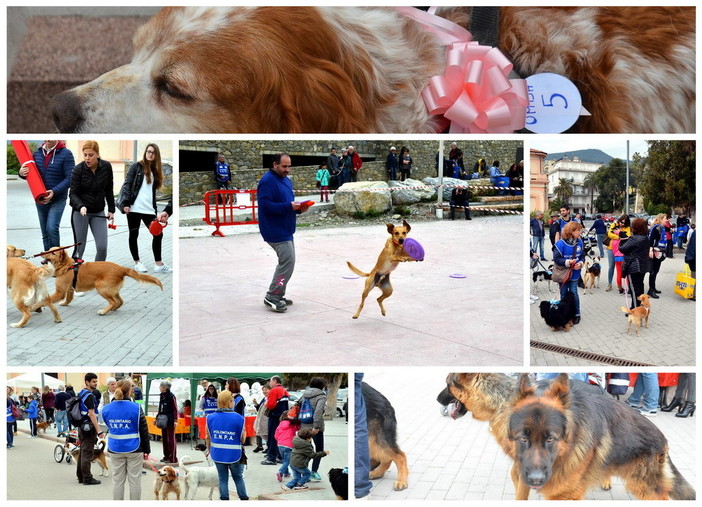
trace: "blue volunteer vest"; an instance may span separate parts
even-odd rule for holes
[[[556,248],[560,250],[564,258],[569,259],[573,259],[577,262],[581,258],[583,251],[583,243],[581,239],[578,239],[576,245],[572,246],[565,242],[565,240],[561,240],[556,244]],[[581,270],[577,270],[573,269],[570,280],[577,280],[580,276]],[[573,255],[575,250],[575,255]]]
[[[217,409],[217,399],[215,398],[208,397],[204,397],[204,404],[203,408],[204,412],[208,415],[215,412]]]
[[[217,179],[222,182],[226,182],[229,178],[230,171],[229,170],[229,164],[225,163],[216,162],[216,169]]]
[[[660,232],[660,237],[656,247],[664,251],[666,250],[667,246],[666,232],[663,227],[659,224],[657,224],[653,227],[652,227],[650,232],[649,233],[649,240],[652,234],[652,233],[655,228],[658,228]]]
[[[81,413],[86,416],[88,415],[88,409],[84,402],[88,395],[93,395],[92,391],[85,389],[80,391],[78,396],[80,400]],[[97,417],[99,412],[97,400],[95,400],[94,406],[95,404],[94,412]]]
[[[109,429],[108,438],[108,450],[115,453],[130,453],[136,451],[140,445],[139,423],[140,415],[140,408],[137,403],[127,400],[114,400],[103,408],[103,418]]]
[[[206,421],[207,429],[211,442],[210,454],[213,461],[217,463],[229,464],[236,463],[240,460],[242,454],[241,437],[244,426],[244,419],[240,414],[230,411],[218,411],[208,415]]]
[[[15,421],[15,419],[12,414],[11,404],[10,406],[8,403],[7,408],[7,422],[10,423]]]

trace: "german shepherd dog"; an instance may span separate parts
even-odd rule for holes
[[[394,484],[394,491],[405,490],[408,486],[408,476],[409,472],[405,453],[401,450],[397,443],[397,423],[394,409],[388,400],[379,392],[364,382],[361,387],[366,407],[371,467],[370,480],[381,478],[394,461],[398,471],[397,479]]]
[[[358,318],[364,306],[365,300],[373,288],[377,287],[381,289],[382,293],[377,299],[382,315],[385,317],[386,313],[383,305],[383,301],[392,295],[393,289],[390,280],[390,273],[396,269],[400,262],[410,262],[415,260],[407,254],[403,247],[404,241],[411,229],[410,225],[403,219],[403,226],[397,226],[391,223],[386,224],[390,236],[387,240],[384,247],[379,256],[375,267],[368,273],[363,272],[347,261],[348,266],[357,276],[366,277],[364,289],[359,307],[353,316],[353,320]]]
[[[440,404],[449,406],[449,413],[455,420],[470,411],[475,419],[489,421],[491,432],[506,454],[514,459],[511,475],[518,500],[528,499],[530,488],[537,489],[548,499],[581,499],[588,489],[598,484],[609,490],[612,474],[623,478],[627,489],[640,499],[695,499],[695,492],[670,461],[666,439],[652,422],[606,394],[600,388],[578,381],[570,381],[564,373],[554,381],[544,381],[532,386],[525,374],[517,381],[505,375],[492,373],[450,373],[447,378],[447,386],[436,399]]]

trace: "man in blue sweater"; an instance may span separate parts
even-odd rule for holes
[[[273,279],[264,300],[264,305],[277,312],[285,312],[292,301],[285,298],[286,288],[294,270],[295,262],[295,251],[293,237],[296,227],[296,218],[297,214],[307,211],[309,205],[294,201],[294,193],[291,180],[287,177],[291,168],[291,159],[285,152],[274,155],[273,166],[261,179],[258,184],[257,196],[259,211],[259,227],[262,237],[275,251],[278,258],[278,262]]]

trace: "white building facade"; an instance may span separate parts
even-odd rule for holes
[[[584,180],[588,175],[593,173],[603,165],[602,163],[585,162],[580,160],[577,156],[570,158],[566,156],[561,159],[554,161],[546,161],[546,169],[548,177],[548,184],[549,200],[555,199],[554,189],[559,186],[559,181],[563,178],[571,182],[573,186],[573,193],[569,200],[572,213],[593,214],[597,212],[594,206],[594,202],[599,195],[597,189],[594,189],[592,195],[589,188],[584,186]]]

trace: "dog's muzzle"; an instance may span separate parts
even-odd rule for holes
[[[61,133],[74,133],[79,132],[84,120],[81,113],[82,104],[80,99],[76,94],[69,90],[61,93],[55,96],[51,99],[51,105],[52,117],[55,125]]]

